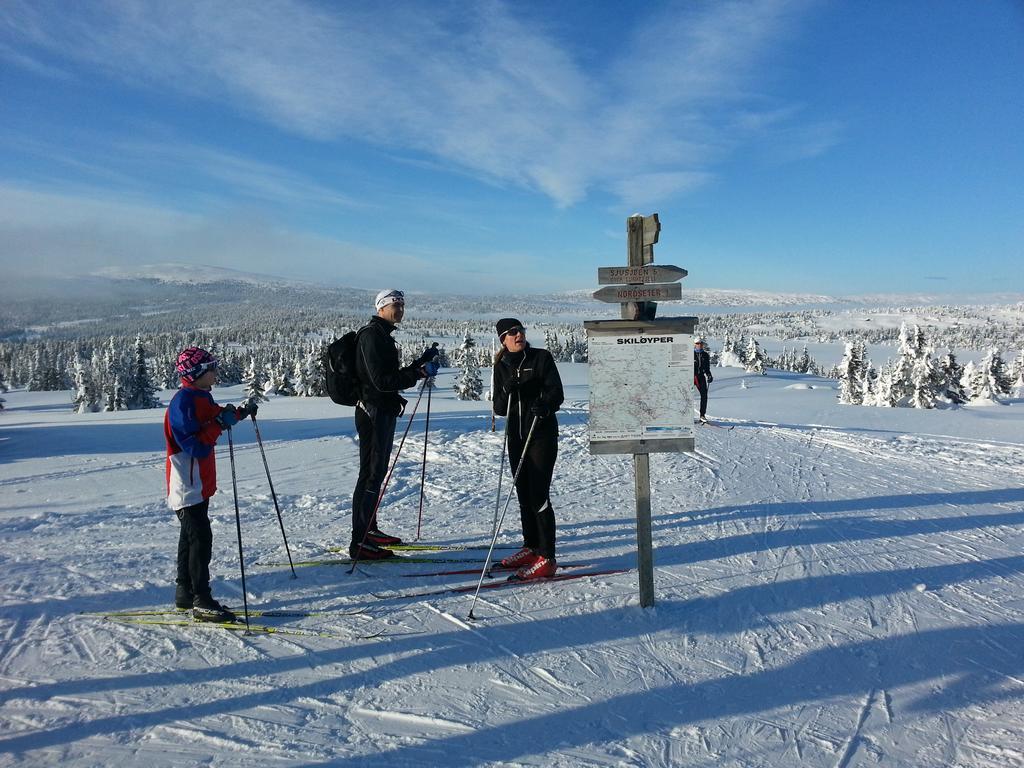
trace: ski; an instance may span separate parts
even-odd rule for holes
[[[350,611],[330,610],[255,609],[250,609],[248,613],[250,617],[265,618],[305,618],[319,616],[329,616],[358,615],[365,612],[364,608]],[[83,612],[79,615],[94,616],[108,618],[161,616],[175,616],[188,617],[190,609],[166,608],[168,609],[151,608],[145,609],[105,612]],[[229,609],[240,616],[244,613],[244,607],[233,607]]]
[[[488,550],[490,545],[484,544],[473,545],[469,544],[440,544],[414,543],[408,544],[386,545],[386,548],[394,551],[411,552],[430,552],[434,551],[449,552],[457,552],[475,550]],[[521,547],[509,545],[499,545],[494,547],[494,550],[517,550]],[[327,552],[348,552],[348,547],[328,547]]]
[[[350,640],[355,639],[374,639],[386,634],[385,630],[367,635],[347,634],[289,627],[278,627],[250,623],[247,627],[244,621],[226,622],[207,622],[188,619],[156,618],[141,616],[112,616],[103,618],[114,623],[144,626],[162,626],[204,629],[216,629],[244,632],[248,630],[255,633],[294,636],[323,637]]]
[[[505,580],[481,584],[480,589],[494,589],[548,583],[597,576],[618,574],[628,572],[629,569],[623,568],[561,574],[541,579],[521,580]],[[393,599],[407,599],[469,593],[473,592],[477,589],[477,585],[464,585],[466,586],[449,587],[440,589],[411,592],[379,593],[372,593],[374,597],[384,600]]]
[[[434,577],[439,576],[480,574],[483,570],[481,566],[472,568],[448,570],[424,573],[404,573],[400,575],[405,578]],[[557,569],[567,569],[589,567],[591,563],[557,563]],[[488,569],[489,573],[497,571],[505,574],[517,568],[502,566],[498,563],[493,565]]]
[[[731,430],[735,428],[735,425],[724,425],[716,422],[706,421],[698,422],[703,426],[709,426],[727,430]]]
[[[463,558],[436,558],[398,555],[383,559],[358,559],[358,565],[367,565],[393,563],[414,563],[424,564],[437,563],[441,564],[450,563],[468,563],[479,562],[479,560]],[[334,559],[317,559],[302,561],[296,561],[292,564],[296,567],[335,566],[351,566],[354,561],[350,558],[338,558]],[[286,562],[267,562],[263,563],[255,563],[255,567],[285,567],[290,565]]]

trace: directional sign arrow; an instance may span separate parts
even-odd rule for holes
[[[617,303],[643,301],[672,301],[681,299],[681,285],[677,283],[659,283],[644,285],[625,285],[609,286],[595,291],[592,295],[597,300],[610,303]]]
[[[598,267],[598,285],[615,285],[624,283],[631,284],[667,283],[681,279],[688,274],[687,270],[673,265],[659,265],[649,264],[644,266]]]

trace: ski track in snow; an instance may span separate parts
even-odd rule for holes
[[[638,608],[632,460],[587,453],[585,387],[567,377],[572,408],[563,417],[553,497],[561,558],[628,573],[481,593],[470,622],[471,594],[378,602],[369,593],[477,582],[475,576],[410,579],[397,575],[431,565],[370,564],[350,575],[340,568],[259,568],[254,563],[287,561],[259,453],[242,424],[235,431],[249,607],[319,611],[307,617],[259,619],[263,623],[352,635],[351,639],[265,635],[113,623],[81,612],[167,605],[172,593],[176,521],[163,505],[159,412],[137,414],[132,425],[153,424],[155,442],[119,446],[109,427],[95,450],[65,455],[58,444],[21,453],[3,433],[8,424],[41,418],[31,407],[50,393],[11,393],[0,426],[0,485],[4,547],[0,556],[0,765],[331,765],[672,766],[1024,766],[1024,489],[1024,446],[1004,431],[956,434],[971,413],[885,414],[836,406],[827,390],[772,390],[770,376],[736,397],[765,398],[749,411],[726,396],[740,375],[723,368],[711,398],[733,430],[700,430],[697,454],[651,457],[656,606]],[[317,558],[347,540],[348,506],[358,464],[350,417],[324,402],[276,399],[261,411],[261,426],[294,560]],[[453,403],[435,393],[421,521],[425,541],[485,543],[511,487],[506,464],[500,497],[496,494],[503,435],[490,432],[486,406]],[[419,515],[423,414],[418,414],[394,474],[380,525],[413,540]],[[226,445],[218,448],[221,491],[212,503],[215,595],[233,605],[242,605]],[[498,543],[517,545],[518,508],[513,497]],[[51,422],[98,431],[97,423],[45,411]],[[799,408],[772,397],[801,398]],[[482,561],[481,549],[460,555]]]

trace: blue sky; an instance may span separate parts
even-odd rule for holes
[[[114,264],[193,262],[343,285],[494,293],[596,288],[596,268],[625,262],[625,220],[629,214],[658,212],[663,226],[655,261],[688,268],[690,287],[833,293],[1024,291],[1024,4],[1017,0],[860,2],[773,0],[754,2],[380,2],[60,2],[5,0],[0,5],[0,262],[6,275],[79,272]]]

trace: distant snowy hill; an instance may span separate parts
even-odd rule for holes
[[[789,293],[736,289],[688,288],[684,282],[682,289],[682,302],[665,303],[666,310],[678,306],[734,308],[738,310],[756,308],[827,307],[836,308],[914,306],[953,304],[1004,304],[1024,301],[1024,295],[1014,293],[957,295],[934,293],[881,293],[859,296],[841,296],[811,293]],[[122,281],[156,281],[161,283],[198,285],[230,282],[270,288],[284,286],[315,291],[376,291],[376,288],[320,285],[284,277],[211,266],[179,263],[164,263],[132,266],[110,266],[95,271],[89,276]],[[558,293],[516,297],[517,301],[549,306],[553,312],[559,313],[566,308],[586,308],[591,315],[595,306],[603,306],[592,298],[594,287]],[[471,297],[454,293],[432,295],[430,300],[443,304],[458,302],[466,306],[481,305],[508,305],[510,297],[496,293],[488,295],[476,294]],[[381,280],[392,279],[390,275]]]
[[[164,263],[132,266],[110,266],[94,271],[91,276],[117,280],[154,280],[158,282],[196,285],[227,282],[234,282],[262,286],[288,285],[293,286],[312,286],[308,283],[287,278],[212,266],[176,263]]]

